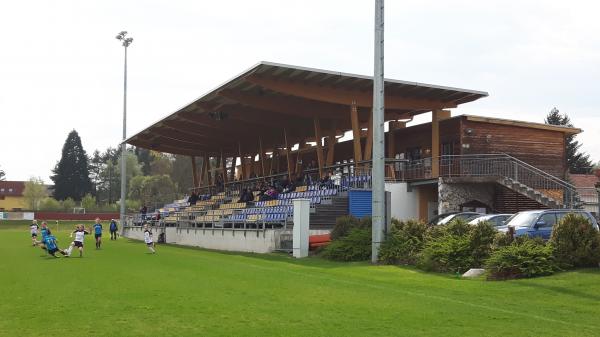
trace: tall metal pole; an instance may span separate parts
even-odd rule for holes
[[[132,37],[126,38],[127,32],[122,30],[116,37],[117,39],[121,41],[124,48],[124,84],[123,107],[123,133],[121,147],[121,185],[120,208],[120,214],[121,228],[124,228],[126,207],[126,146],[125,142],[126,138],[126,123],[127,101],[127,49],[133,41]]]
[[[123,133],[121,147],[121,185],[120,208],[120,212],[121,228],[125,222],[126,204],[126,146],[125,142],[126,136],[126,122],[127,100],[127,44],[124,48],[124,84],[123,107]]]
[[[377,264],[380,245],[383,239],[383,232],[385,220],[385,196],[384,167],[385,163],[384,152],[384,46],[384,0],[375,0],[375,26],[374,59],[373,98],[373,124],[372,178],[372,262]]]

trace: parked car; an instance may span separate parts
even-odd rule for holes
[[[549,240],[554,225],[564,218],[567,214],[572,213],[580,215],[588,219],[593,226],[598,229],[598,223],[594,217],[588,212],[583,210],[565,209],[556,209],[554,210],[541,210],[523,211],[515,214],[506,221],[504,226],[499,227],[498,230],[504,232],[508,231],[508,227],[514,227],[516,236],[527,235],[531,237],[540,237],[545,240]]]
[[[508,219],[513,215],[511,214],[487,214],[473,219],[468,223],[471,225],[476,225],[477,223],[486,221],[491,223],[494,227],[499,227],[504,225],[507,219]]]
[[[437,215],[430,220],[429,219],[428,225],[435,225],[442,219],[450,215],[456,214],[460,212],[447,212],[449,213],[444,213]]]
[[[431,226],[432,225],[443,225],[457,219],[463,220],[467,222],[477,217],[484,215],[484,214],[473,212],[458,212],[456,213],[450,213],[445,215],[447,216],[439,216],[439,217],[436,222],[430,221]]]

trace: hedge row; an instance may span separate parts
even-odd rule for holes
[[[548,275],[562,269],[597,266],[600,261],[600,234],[585,218],[570,213],[556,226],[548,243],[541,240],[524,237],[514,239],[506,234],[497,232],[491,224],[484,222],[474,226],[461,221],[454,221],[446,225],[436,226],[428,226],[422,222],[411,220],[404,222],[393,220],[391,229],[381,247],[379,257],[380,262],[387,264],[412,265],[427,271],[450,273],[462,273],[471,268],[487,268],[489,279],[508,279]],[[332,243],[322,250],[322,256],[329,259],[341,261],[364,261],[371,258],[371,218],[358,219],[351,217],[340,217],[332,231]]]

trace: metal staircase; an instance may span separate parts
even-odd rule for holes
[[[580,208],[582,204],[575,186],[542,170],[509,155],[505,154],[492,154],[488,155],[471,155],[441,156],[440,161],[440,175],[444,177],[484,177],[493,178],[498,183],[513,191],[536,201],[549,208]]]

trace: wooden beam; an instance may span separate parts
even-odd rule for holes
[[[433,179],[439,177],[439,167],[440,145],[439,122],[441,113],[440,110],[433,110],[432,113],[432,122],[431,126],[432,132],[431,137],[432,135],[431,142],[431,157],[432,161],[431,168],[431,175]]]
[[[221,149],[221,170],[224,184],[228,182],[228,180],[226,168],[226,159],[223,155],[223,151]]]
[[[202,184],[209,185],[208,178],[208,166],[209,158],[207,154],[204,154],[202,158],[203,158],[202,167],[202,172],[201,176]]]
[[[292,179],[292,167],[290,154],[291,150],[289,145],[288,143],[287,132],[287,131],[284,127],[284,137],[286,152],[286,158],[287,166],[288,178],[290,182]]]
[[[373,114],[370,114],[369,119],[367,126],[367,133],[366,138],[364,155],[363,159],[366,160],[371,160],[372,155],[373,141]]]
[[[240,166],[242,179],[240,180],[244,180],[248,178],[246,172],[245,163],[245,159],[242,153],[241,147],[241,143],[239,141],[238,144],[238,153],[240,160]]]
[[[329,166],[333,165],[334,161],[335,145],[337,141],[336,136],[336,128],[334,123],[329,131],[329,134],[327,140],[327,144],[328,148],[327,153],[326,165]]]
[[[309,85],[304,82],[294,81],[279,80],[269,77],[254,74],[246,77],[249,82],[277,92],[298,97],[324,102],[346,105],[356,100],[356,106],[367,107],[372,107],[373,101],[372,91],[346,90],[328,86]],[[397,96],[386,95],[384,104],[386,108],[395,109],[403,109],[424,110],[450,108],[456,107],[456,103],[452,102],[446,102],[413,98],[405,98]]]
[[[313,121],[314,123],[314,127],[316,142],[316,147],[318,163],[319,171],[319,178],[323,177],[323,170],[324,162],[322,145],[322,141],[321,130],[320,121],[318,117],[314,117]]]
[[[196,160],[195,156],[190,156],[191,159],[192,169],[193,187],[196,188],[199,186],[198,178],[198,174],[197,169]]]
[[[262,142],[262,137],[259,137],[259,152],[260,150],[259,157],[261,167],[262,177],[266,177],[265,173],[264,154]]]
[[[362,161],[362,155],[360,129],[360,123],[358,117],[358,112],[356,103],[353,101],[351,105],[351,109],[350,113],[353,136],[354,160],[356,162]]]

